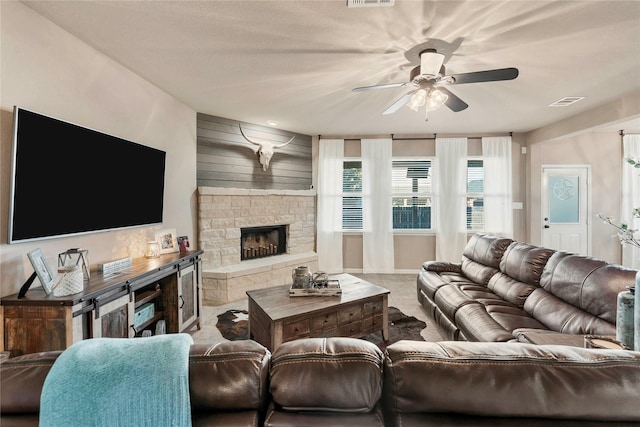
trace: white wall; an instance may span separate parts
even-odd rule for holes
[[[0,283],[2,296],[15,293],[33,271],[26,254],[35,247],[42,249],[52,268],[56,268],[57,254],[75,246],[89,251],[90,263],[94,264],[127,256],[139,257],[144,255],[144,243],[152,237],[156,229],[175,228],[178,235],[188,235],[193,247],[197,247],[196,208],[196,112],[18,2],[4,2],[0,4],[1,23],[0,32],[0,90],[0,178],[2,183],[0,197]],[[9,245],[7,241],[9,189],[11,157],[12,111],[15,105],[166,151],[167,155],[165,184],[164,221],[162,225]],[[47,183],[46,176],[42,178],[49,191],[59,191],[53,183]],[[73,205],[72,201],[56,208],[67,209],[73,216]],[[77,203],[81,203],[82,196],[77,194]]]
[[[592,165],[592,199],[591,203],[594,215],[600,212],[620,219],[622,154],[622,144],[619,130],[636,133],[638,129],[625,129],[625,123],[635,122],[640,115],[640,91],[635,91],[591,110],[586,111],[535,130],[526,134],[526,142],[529,147],[527,158],[527,205],[528,241],[534,244],[541,244],[542,221],[540,203],[542,165],[568,164]],[[616,230],[594,217],[592,217],[592,256],[617,264],[622,262],[620,244],[614,236]]]
[[[620,218],[621,193],[622,148],[621,137],[616,131],[609,132],[592,132],[535,144],[530,147],[529,158],[531,162],[530,183],[530,234],[532,243],[542,245],[542,214],[541,209],[542,165],[590,165],[592,173],[591,188],[592,201],[591,199],[592,214],[590,218],[592,235],[592,256],[607,261],[617,263],[621,263],[621,249],[617,238],[613,237],[616,230],[595,217],[598,212]]]

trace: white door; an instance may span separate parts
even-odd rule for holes
[[[542,173],[542,243],[544,247],[585,255],[590,255],[589,233],[590,229],[590,170],[589,166],[581,166],[543,166]]]

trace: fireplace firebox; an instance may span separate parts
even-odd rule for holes
[[[287,225],[276,225],[269,226],[241,228],[241,260],[246,260],[265,257],[282,254],[286,253],[287,233]]]

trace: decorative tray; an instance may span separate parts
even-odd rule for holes
[[[342,293],[339,280],[335,279],[325,281],[312,283],[311,288],[296,288],[290,287],[289,292],[289,296],[340,296]]]

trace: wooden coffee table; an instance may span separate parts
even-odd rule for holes
[[[343,294],[339,296],[289,296],[290,285],[248,291],[249,337],[265,346],[271,351],[284,342],[307,337],[332,337],[337,336],[358,338],[374,332],[381,331],[384,342],[388,342],[388,298],[389,290],[347,274],[331,275],[330,279],[339,279]]]

